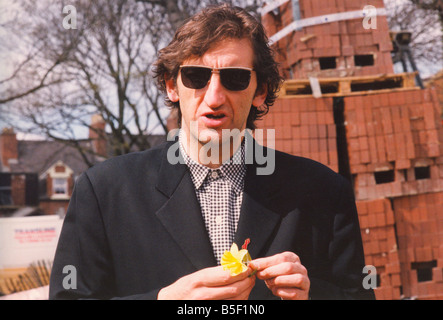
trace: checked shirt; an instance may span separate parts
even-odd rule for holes
[[[231,159],[227,160],[218,168],[212,169],[194,161],[186,152],[182,144],[181,134],[179,134],[180,151],[190,172],[192,181],[194,185],[196,194],[201,210],[216,260],[220,265],[220,260],[225,250],[230,250],[233,241],[239,218],[243,195],[244,179],[246,173],[245,158],[245,146],[243,142]]]

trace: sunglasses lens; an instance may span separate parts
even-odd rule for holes
[[[211,69],[202,67],[181,67],[181,78],[184,86],[193,89],[201,89],[205,87],[209,80],[211,76]]]
[[[238,91],[245,90],[249,85],[251,74],[250,70],[235,68],[224,68],[220,70],[220,76],[222,85],[227,89],[233,91]],[[195,89],[201,89],[205,87],[210,79],[212,74],[212,69],[206,67],[184,66],[181,69],[181,76],[183,85],[188,88]]]
[[[249,85],[250,80],[251,76],[251,71],[242,69],[230,68],[232,69],[221,69],[220,72],[221,81],[224,87],[232,91],[238,91],[245,90]]]

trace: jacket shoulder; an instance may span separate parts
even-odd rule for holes
[[[278,175],[292,174],[296,173],[298,177],[299,176],[309,176],[312,180],[312,178],[323,177],[328,177],[334,179],[340,179],[344,178],[339,174],[326,165],[312,159],[299,156],[292,155],[287,153],[275,150],[275,170]]]
[[[85,173],[93,183],[97,179],[121,177],[128,177],[140,175],[157,171],[161,163],[161,159],[171,142],[165,142],[147,150],[129,153],[111,158],[99,163],[88,169]]]

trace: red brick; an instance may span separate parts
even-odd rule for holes
[[[425,124],[427,126],[424,128],[429,129],[434,129],[436,124],[435,120],[435,115],[434,104],[431,102],[427,102],[429,103],[424,103],[422,104],[423,108]]]
[[[334,143],[335,142],[336,134],[336,126],[333,124],[328,124],[327,126],[328,138],[333,139],[334,139]]]
[[[292,128],[290,126],[286,125],[282,126],[281,129],[282,135],[281,135],[283,139],[291,139],[292,135]],[[279,129],[278,127],[277,130]]]
[[[292,141],[292,150],[294,155],[298,155],[300,154],[302,150],[301,143],[301,139],[299,138],[294,138]]]
[[[370,163],[371,160],[370,151],[366,150],[362,150],[360,153],[360,159],[361,163]]]
[[[354,51],[354,47],[349,45],[346,45],[341,47],[342,55],[345,56],[354,56],[355,52]]]
[[[354,151],[349,154],[349,158],[351,165],[353,164],[357,164],[361,163],[360,160],[360,152],[356,151]]]
[[[370,152],[372,162],[374,163],[378,162],[379,159],[378,158],[377,145],[375,136],[371,136],[368,138],[369,148],[369,154]]]
[[[283,143],[283,147],[282,151],[290,154],[293,154],[292,145],[292,141],[290,140],[284,140]]]
[[[298,125],[296,126],[300,125],[301,121],[300,117],[300,113],[294,110],[290,113],[291,125]]]
[[[308,139],[302,139],[301,142],[301,150],[302,148],[301,152],[303,155],[307,155],[309,152],[309,148],[310,140]]]
[[[346,127],[347,133],[348,138],[358,137],[359,133],[358,135],[359,126],[357,124],[353,123],[347,123]],[[442,160],[443,162],[443,157]]]
[[[300,126],[300,138],[303,139],[308,139],[309,137],[309,126],[305,125],[301,125],[303,126]]]
[[[366,215],[368,211],[367,202],[363,201],[356,201],[357,210],[360,215]]]

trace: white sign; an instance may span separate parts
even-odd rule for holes
[[[0,218],[0,270],[11,268],[25,268],[39,260],[51,261],[53,260],[63,221],[59,216],[44,216]]]

